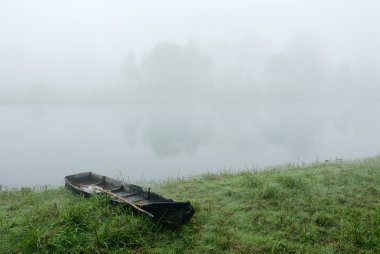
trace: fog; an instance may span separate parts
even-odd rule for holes
[[[13,1],[1,0],[0,6],[0,185],[12,186],[55,185],[62,184],[64,175],[90,170],[113,177],[122,177],[133,182],[192,176],[200,173],[254,169],[289,163],[301,164],[327,160],[361,158],[377,155],[380,150],[380,119],[378,115],[380,107],[380,3],[376,1],[303,1],[299,0],[273,1]]]

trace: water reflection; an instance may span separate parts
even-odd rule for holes
[[[169,177],[187,176],[208,171],[217,171],[227,169],[240,169],[248,167],[261,167],[294,161],[311,162],[317,158],[324,159],[339,157],[352,158],[374,155],[379,151],[378,142],[374,137],[380,137],[380,120],[369,115],[376,115],[377,104],[305,104],[299,105],[283,103],[273,104],[260,107],[255,104],[243,103],[217,104],[168,103],[164,104],[143,104],[126,104],[102,106],[84,105],[70,106],[16,106],[0,107],[0,154],[0,184],[10,186],[56,184],[63,184],[63,176],[80,171],[91,170],[111,176],[121,176],[132,181],[165,179]]]

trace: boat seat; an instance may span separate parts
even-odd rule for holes
[[[119,192],[123,190],[123,186],[121,186],[123,185],[119,186],[110,190],[112,192]]]
[[[98,182],[85,184],[83,183],[84,184],[79,183],[79,186],[97,186],[102,184],[103,182],[104,181],[100,181]]]
[[[97,182],[93,184],[90,185],[96,185],[94,186],[101,185],[104,181],[103,180],[98,182]]]
[[[137,193],[131,193],[133,194],[121,195],[122,198],[125,198],[137,195]]]
[[[146,197],[136,196],[137,197],[133,197],[125,198],[130,202],[139,202],[143,200],[144,200],[148,199]]]

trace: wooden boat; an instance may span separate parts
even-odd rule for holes
[[[67,188],[78,194],[82,194],[87,197],[95,193],[107,193],[115,203],[119,203],[126,204],[134,209],[147,215],[160,222],[169,224],[180,225],[186,223],[193,215],[195,211],[190,202],[177,202],[156,193],[144,190],[142,187],[90,172],[85,172],[67,176],[65,178],[65,184]]]

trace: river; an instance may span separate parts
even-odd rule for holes
[[[269,166],[291,163],[301,164],[330,159],[353,159],[376,155],[380,150],[380,121],[377,116],[379,104],[316,104],[272,103],[262,104],[233,102],[227,103],[198,103],[184,102],[162,103],[143,103],[120,103],[110,104],[102,103],[74,104],[55,103],[41,104],[6,104],[0,106],[0,185],[9,186],[62,185],[64,175],[90,170],[102,174],[127,180],[134,182],[186,177],[203,173],[252,169],[260,169]]]

